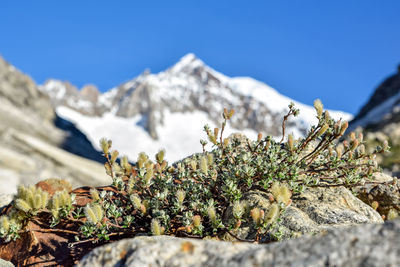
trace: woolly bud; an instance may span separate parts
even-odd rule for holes
[[[288,187],[284,184],[280,184],[277,182],[275,182],[272,186],[270,190],[273,195],[278,203],[285,203],[287,206],[288,204],[292,194]]]
[[[294,149],[294,139],[293,134],[289,134],[288,136],[288,140],[287,143],[290,151],[292,152]]]
[[[214,135],[216,139],[218,137],[219,129],[220,128],[214,128]]]
[[[92,209],[97,219],[97,222],[101,222],[103,218],[104,214],[102,207],[98,204],[93,204],[92,207]]]
[[[51,204],[52,209],[58,210],[60,208],[59,197],[56,195],[58,194],[54,195],[52,199]]]
[[[152,219],[151,224],[151,231],[152,235],[157,236],[161,235],[162,233],[160,222],[156,219]]]
[[[100,141],[100,146],[104,154],[108,154],[109,153],[109,149],[110,147],[109,143],[105,138],[101,138]]]
[[[132,167],[131,166],[129,163],[128,158],[127,156],[123,156],[121,159],[121,165],[124,170],[128,172],[130,172]]]
[[[265,217],[265,221],[269,224],[275,222],[279,216],[279,206],[275,203],[271,205],[269,210]]]
[[[228,138],[224,138],[223,142],[223,146],[226,147],[227,147],[229,143],[229,139]]]
[[[47,205],[49,200],[49,193],[45,191],[43,191],[42,194],[42,207],[41,207],[42,209],[46,208]]]
[[[156,155],[156,159],[159,164],[161,164],[163,162],[165,155],[165,150],[163,149],[159,151]]]
[[[140,170],[140,168],[144,168],[145,164],[148,160],[148,156],[143,152],[142,152],[140,153],[139,153],[137,162],[137,166]]]
[[[204,156],[202,156],[200,160],[200,169],[203,174],[208,175],[208,169],[207,158]]]
[[[330,119],[330,113],[326,110],[324,113],[324,117],[326,121],[329,121]]]
[[[136,194],[132,194],[130,197],[130,199],[135,209],[138,210],[141,208],[142,202],[140,197]]]
[[[320,117],[321,117],[323,110],[323,105],[320,99],[316,99],[314,102],[314,107],[317,113],[317,116]]]
[[[36,209],[40,209],[42,205],[42,198],[41,194],[36,194],[34,197],[34,203],[33,208]]]
[[[346,121],[342,123],[340,129],[340,131],[339,135],[342,136],[348,127],[348,122]]]
[[[262,133],[258,133],[257,137],[257,141],[260,142],[261,141],[263,136]]]
[[[192,159],[189,164],[190,164],[191,167],[193,171],[196,171],[197,169],[197,162],[196,161]]]
[[[254,208],[250,211],[250,216],[252,217],[253,221],[256,225],[259,225],[261,221],[261,213],[259,208],[256,207]]]
[[[60,205],[63,206],[65,206],[70,207],[72,203],[71,198],[69,194],[66,190],[62,190],[64,191],[59,192],[60,201]]]
[[[209,141],[215,145],[217,144],[217,141],[216,136],[212,135],[213,134],[208,134],[208,137]]]
[[[25,212],[26,213],[28,213],[32,208],[25,200],[21,199],[17,199],[16,201],[16,205],[17,209],[18,209]]]
[[[133,177],[129,178],[129,180],[127,186],[127,191],[128,193],[132,193],[133,188],[136,183],[136,179]]]
[[[177,190],[175,195],[177,200],[179,204],[179,205],[183,205],[182,204],[184,201],[186,193],[185,191],[180,189],[181,190]]]
[[[8,217],[6,216],[1,216],[0,219],[0,229],[7,233],[8,232],[10,227],[10,223]]]
[[[342,144],[338,144],[340,145],[337,145],[335,151],[336,149],[337,158],[341,158],[342,157],[344,148]]]
[[[148,168],[144,178],[144,181],[146,185],[150,185],[154,173],[153,168]]]
[[[117,158],[119,154],[120,153],[116,150],[113,150],[111,153],[111,158],[110,160],[113,164]]]
[[[111,166],[107,161],[104,165],[106,172],[107,175],[111,176],[112,174],[112,167]]]
[[[194,215],[192,218],[192,224],[195,228],[199,228],[201,225],[201,217],[198,215]]]
[[[375,210],[377,210],[378,206],[379,208],[379,203],[377,201],[373,201],[371,204],[371,207]]]
[[[235,201],[233,207],[232,211],[233,215],[235,218],[240,219],[244,213],[244,208],[242,203],[238,201]]]
[[[140,207],[140,212],[141,210],[142,214],[146,214],[147,213],[147,209],[145,205],[142,204]]]
[[[212,166],[214,162],[214,159],[213,154],[209,153],[208,155],[207,153],[207,162],[209,166]]]
[[[209,206],[207,209],[207,214],[209,218],[209,219],[214,226],[217,222],[217,217],[215,208],[213,206]]]
[[[317,134],[318,137],[325,133],[328,128],[329,128],[329,126],[326,122],[320,129]]]
[[[94,211],[91,206],[92,205],[87,205],[84,210],[85,214],[87,220],[93,224],[97,224],[98,223],[98,219]]]
[[[341,122],[340,120],[336,122],[335,121],[334,128],[334,134],[336,135],[340,135]]]
[[[99,193],[97,189],[93,188],[94,189],[90,189],[90,193],[93,200],[94,201],[99,201],[100,199]]]
[[[17,191],[17,197],[23,199],[27,199],[27,195],[28,189],[23,185],[19,185]]]
[[[354,139],[351,143],[351,145],[350,150],[353,151],[358,147],[358,143],[359,144],[357,139]]]

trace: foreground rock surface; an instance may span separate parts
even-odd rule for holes
[[[316,237],[310,236],[267,245],[259,245],[244,243],[235,243],[214,241],[208,240],[182,239],[164,236],[158,237],[139,237],[132,239],[127,239],[100,247],[88,254],[77,266],[81,267],[86,266],[190,266],[282,266],[394,266],[400,266],[400,220],[379,224],[363,225],[345,229],[336,229],[328,230],[324,235]]]
[[[293,203],[289,206],[281,216],[275,227],[266,235],[261,238],[261,241],[266,242],[273,240],[277,237],[280,239],[288,239],[310,233],[318,233],[333,227],[341,227],[352,226],[360,224],[384,223],[379,213],[353,195],[351,191],[343,187],[316,187],[314,188],[306,188],[302,193],[291,196]],[[269,210],[271,204],[268,198],[268,194],[260,191],[250,191],[244,195],[243,200],[250,204],[250,208],[258,207],[263,210]],[[237,236],[243,239],[251,240],[255,239],[257,230],[253,228],[253,223],[244,223],[240,229],[231,231]],[[233,237],[226,233],[224,240],[229,241],[236,241]],[[225,220],[233,217],[231,208],[226,215]]]

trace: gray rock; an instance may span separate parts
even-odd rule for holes
[[[270,230],[268,235],[262,237],[261,241],[268,241],[273,236],[278,236],[283,239],[287,239],[304,234],[317,233],[333,227],[342,227],[360,224],[375,223],[384,223],[380,214],[356,197],[347,189],[343,187],[316,187],[314,188],[306,188],[303,193],[292,196],[292,203],[281,216],[275,227]],[[243,196],[242,200],[248,203],[250,209],[257,207],[267,212],[270,206],[270,202],[267,194],[259,191],[252,191],[247,193]],[[257,231],[253,227],[253,222],[242,224],[240,229],[231,231],[242,239],[254,240]],[[231,209],[229,209],[224,219],[232,218]],[[225,239],[231,241],[235,239],[226,233]]]
[[[326,231],[325,235],[317,236],[309,236],[266,245],[260,245],[245,243],[234,243],[208,240],[184,239],[164,236],[158,237],[140,237],[132,239],[126,239],[97,248],[84,257],[77,266],[81,267],[86,266],[154,266],[222,266],[232,267],[241,266],[251,267],[256,266],[302,266],[312,267],[325,266],[400,266],[400,245],[398,241],[400,237],[400,221],[392,221],[384,224],[363,225],[349,228],[339,228]]]
[[[353,191],[357,193],[357,197],[369,205],[372,205],[373,201],[378,203],[377,211],[382,215],[388,217],[388,215],[390,210],[395,210],[400,211],[400,183],[398,178],[383,174],[377,174],[379,173],[373,175],[376,182],[382,182],[382,184],[367,184],[360,186],[354,188]]]
[[[13,265],[11,262],[3,260],[4,259],[0,259],[0,267],[14,267],[14,263]]]

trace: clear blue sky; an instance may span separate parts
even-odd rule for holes
[[[29,75],[38,83],[42,83],[48,78],[68,80],[79,87],[89,82],[97,85],[102,91],[106,90],[138,75],[148,67],[153,72],[159,72],[167,68],[188,52],[192,52],[212,67],[228,76],[250,76],[267,83],[282,93],[299,101],[309,104],[317,97],[321,98],[326,107],[356,113],[378,84],[387,76],[394,73],[400,61],[400,1],[355,0],[313,1],[302,0],[248,1],[221,0],[217,1],[91,1],[87,0],[75,1],[16,1],[0,1],[0,53],[4,58]]]

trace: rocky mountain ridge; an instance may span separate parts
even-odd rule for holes
[[[62,119],[56,114],[48,96],[40,91],[33,80],[0,57],[0,189],[0,193],[12,193],[16,191],[18,184],[32,184],[42,179],[58,177],[62,177],[77,185],[89,184],[97,185],[107,181],[102,165],[91,160],[102,160],[101,154],[95,150],[85,136],[71,123]]]
[[[361,108],[359,112],[354,118],[352,122],[352,126],[359,126],[373,128],[381,128],[385,125],[391,123],[400,122],[400,65],[399,65],[396,73],[392,75],[387,78],[378,86],[369,99],[365,105]]]

